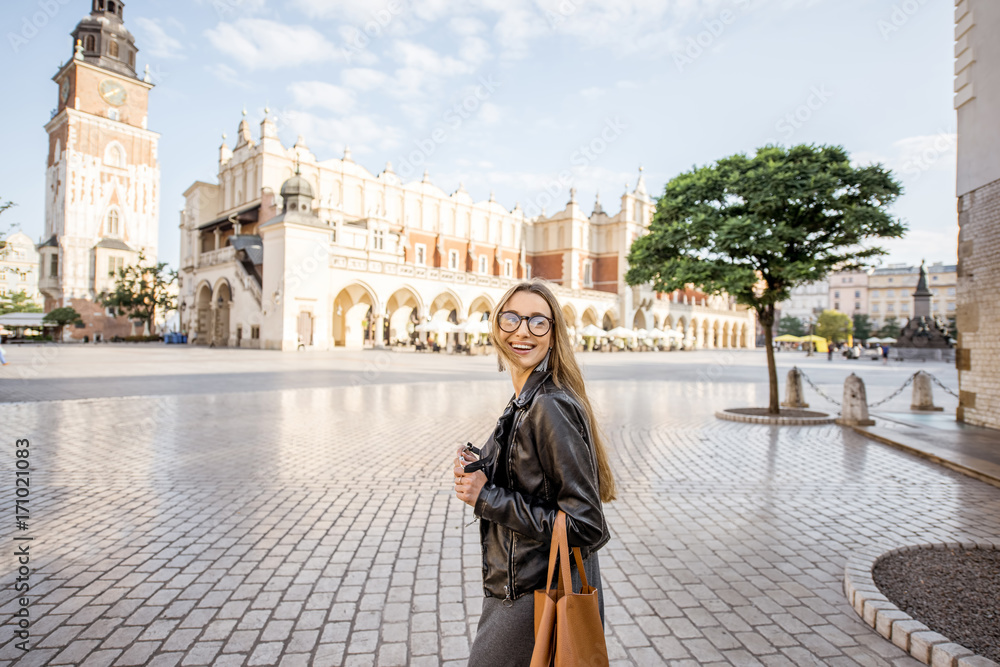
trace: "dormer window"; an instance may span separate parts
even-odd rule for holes
[[[108,1],[108,11],[112,13],[116,13],[116,3],[112,1]]]
[[[108,46],[108,55],[114,58],[118,58],[119,54],[119,46],[117,42],[113,40],[110,40]]]
[[[135,52],[131,51],[129,53],[129,66],[133,68],[135,67]]]
[[[94,35],[87,35],[85,41],[85,51],[92,52],[96,51],[96,40]]]

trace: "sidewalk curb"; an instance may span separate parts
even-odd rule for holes
[[[856,551],[848,559],[844,572],[844,591],[848,602],[861,619],[881,636],[908,653],[915,659],[928,665],[957,665],[961,667],[1000,667],[993,661],[978,655],[940,634],[903,612],[884,596],[875,583],[873,577],[873,569],[879,560],[895,553],[936,548],[958,548],[999,549],[1000,545],[996,540],[980,540],[972,541],[909,545],[892,547],[886,544],[876,545]]]
[[[918,446],[904,442],[904,438],[893,439],[871,431],[866,426],[849,425],[854,431],[870,439],[881,443],[918,456],[983,482],[1000,488],[1000,472],[996,473],[949,458],[945,458],[939,454]],[[997,467],[985,462],[981,463],[992,468]]]

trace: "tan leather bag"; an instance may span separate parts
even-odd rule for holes
[[[580,593],[573,593],[569,560],[570,556],[564,512],[559,510],[553,531],[546,588],[534,591],[535,644],[530,666],[535,667],[605,667],[609,665],[603,627],[600,617],[597,589],[589,586],[584,569],[580,548],[573,548],[573,552],[582,584]],[[551,587],[558,559],[559,565],[558,582],[556,588]]]

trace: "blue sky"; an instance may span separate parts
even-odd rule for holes
[[[355,160],[377,174],[389,160],[404,180],[419,180],[427,167],[432,181],[450,193],[462,182],[476,200],[495,197],[509,209],[518,201],[530,212],[563,208],[572,185],[587,212],[599,191],[605,209],[615,213],[627,182],[634,187],[640,164],[654,197],[675,174],[769,142],[842,144],[858,162],[881,162],[895,171],[906,191],[893,210],[911,226],[907,238],[889,243],[889,262],[955,261],[957,234],[955,207],[955,116],[952,106],[952,3],[939,0],[478,0],[282,0],[135,0],[126,3],[125,19],[139,46],[139,69],[149,63],[156,86],[151,94],[150,128],[161,133],[160,258],[177,265],[180,195],[194,180],[214,181],[222,132],[233,140],[244,106],[255,131],[268,106],[287,147],[301,134],[319,159],[340,157],[348,144]],[[46,136],[43,128],[58,97],[51,77],[72,53],[70,32],[90,8],[90,0],[35,0],[2,3],[0,56],[7,93],[3,112],[0,196],[18,203],[0,222],[15,223],[35,239],[43,233]]]

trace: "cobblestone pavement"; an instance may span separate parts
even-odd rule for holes
[[[234,379],[227,393],[204,393],[198,385],[167,395],[0,404],[6,446],[1,465],[8,526],[2,557],[0,664],[38,665],[464,665],[482,601],[478,531],[470,510],[451,495],[450,458],[457,443],[484,440],[510,393],[510,385],[484,364],[459,381],[465,360],[439,359],[440,375],[389,383],[390,368],[374,372],[356,387],[346,380],[325,386],[260,390]],[[718,421],[711,415],[719,408],[760,403],[767,391],[760,383],[734,381],[740,370],[705,355],[701,365],[722,364],[723,382],[699,381],[694,370],[673,373],[672,361],[645,362],[633,381],[610,360],[590,363],[591,390],[613,453],[622,498],[606,508],[615,536],[602,555],[610,655],[617,665],[919,665],[856,618],[841,592],[843,568],[850,551],[877,543],[1000,538],[1000,490],[834,426],[777,428]],[[23,655],[14,646],[14,471],[14,438],[31,439],[30,529],[16,534],[31,536],[30,651]],[[913,370],[885,376],[886,391]],[[203,363],[202,373],[221,372]]]

